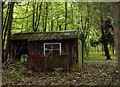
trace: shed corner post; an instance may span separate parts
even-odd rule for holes
[[[79,69],[83,69],[83,43],[79,38],[78,40],[78,63]]]

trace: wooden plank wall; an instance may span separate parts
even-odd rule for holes
[[[41,70],[39,71],[49,70],[47,71],[52,70],[54,69],[52,68],[63,67],[64,69],[65,72],[66,70],[67,69],[71,69],[74,63],[75,64],[77,61],[78,63],[78,40],[76,39],[70,39],[72,40],[68,39],[70,40],[60,40],[44,41],[39,41],[29,42],[29,60],[30,62],[31,58],[33,58],[32,62],[34,63],[33,66],[34,64],[33,68],[36,69],[34,68]],[[50,43],[50,42],[54,43],[54,42],[56,43],[61,42],[61,56],[57,55],[58,56],[49,56],[51,55],[47,56],[48,55],[44,56],[43,45],[45,43]]]

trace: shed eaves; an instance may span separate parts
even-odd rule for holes
[[[75,32],[72,31],[70,32],[45,32],[38,34],[40,33],[36,33],[31,36],[28,40],[28,41],[32,41],[45,40],[54,40],[52,39],[56,40],[67,39],[71,39],[78,38],[81,34],[81,32],[79,31],[73,31]]]
[[[10,38],[10,40],[28,40],[28,38],[34,33],[17,33],[13,34]]]

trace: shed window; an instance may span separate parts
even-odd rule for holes
[[[61,55],[61,43],[44,43],[44,55]]]

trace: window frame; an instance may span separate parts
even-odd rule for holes
[[[43,47],[44,55],[46,55],[45,50],[46,52],[45,47],[45,45],[48,44],[59,44],[59,52],[60,50],[59,55],[61,55],[61,43],[45,43],[43,44],[44,46]]]

